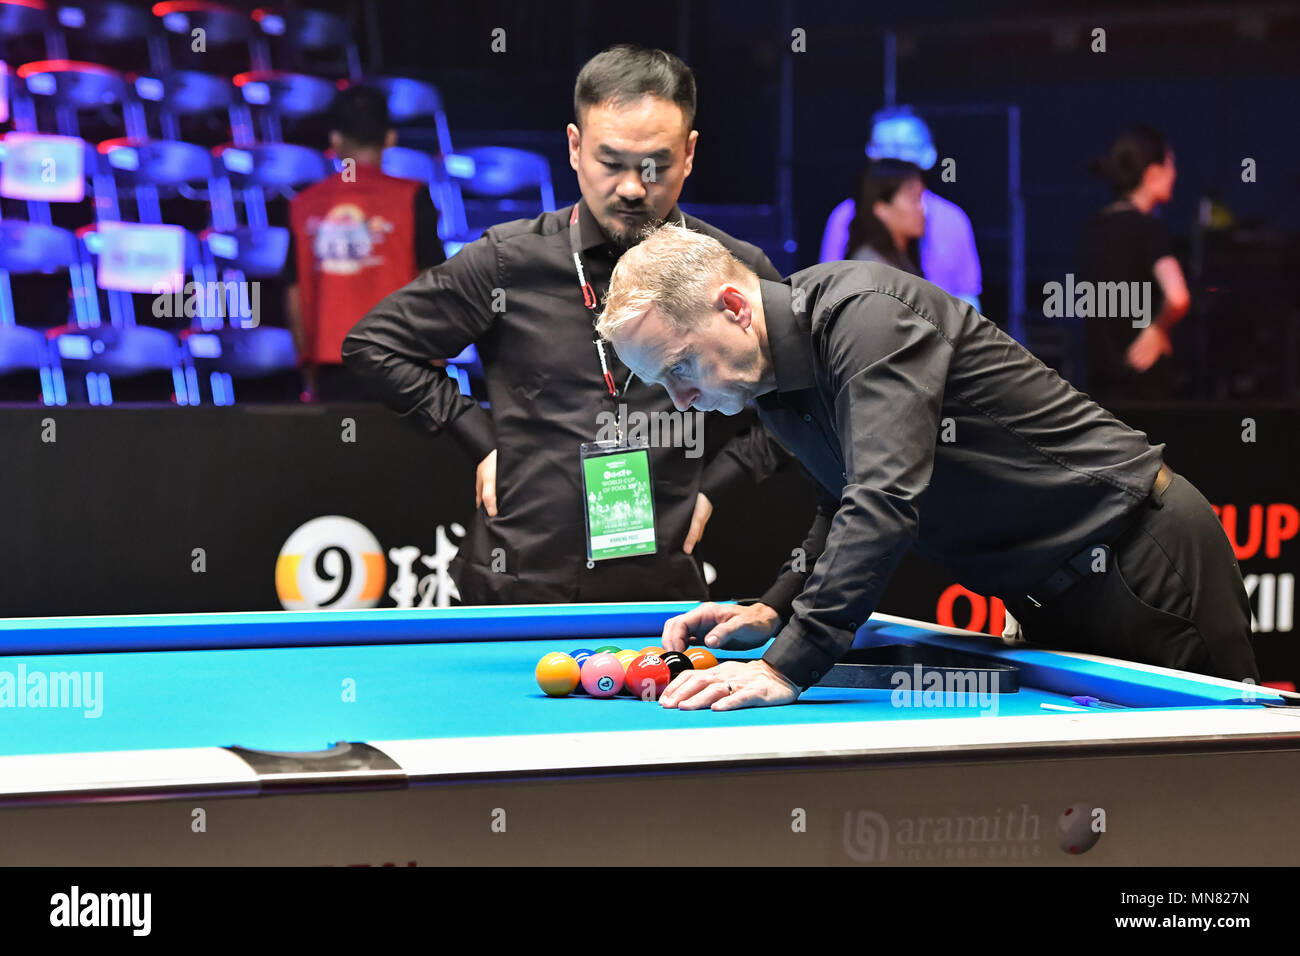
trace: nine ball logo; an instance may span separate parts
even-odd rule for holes
[[[295,530],[284,543],[276,562],[275,574],[277,595],[283,607],[290,610],[361,608],[375,607],[383,596],[387,573],[386,561],[380,543],[365,526],[350,518],[332,515],[312,519]]]
[[[597,682],[597,685],[600,690],[605,693],[609,693],[614,688],[614,680],[609,676],[601,676]]]

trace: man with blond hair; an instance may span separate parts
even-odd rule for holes
[[[597,329],[639,379],[664,386],[676,407],[737,412],[753,400],[767,429],[798,457],[820,486],[819,512],[803,546],[762,599],[748,604],[705,604],[666,623],[662,644],[679,651],[691,642],[726,648],[754,648],[776,637],[760,660],[679,675],[660,699],[665,707],[724,709],[790,703],[827,673],[874,610],[892,572],[909,547],[947,568],[970,589],[1001,596],[1030,641],[1241,680],[1257,680],[1247,599],[1234,555],[1210,505],[1191,484],[1165,467],[1159,447],[1074,389],[969,305],[915,276],[878,263],[847,262],[820,264],[777,282],[760,278],[709,237],[668,224],[628,252],[615,268]]]

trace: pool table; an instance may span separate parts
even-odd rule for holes
[[[878,614],[859,631],[856,645],[961,650],[976,662],[1015,668],[1019,687],[1008,694],[910,685],[906,667],[892,688],[813,687],[795,705],[730,712],[680,712],[634,698],[545,697],[534,683],[533,667],[544,652],[611,643],[634,650],[657,643],[663,622],[688,603],[352,610],[0,620],[0,863],[8,865],[238,865],[630,864],[1059,865],[1292,864],[1299,856],[1300,706],[1266,688],[1096,657],[1034,648]]]

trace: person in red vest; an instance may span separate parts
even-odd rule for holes
[[[396,143],[396,133],[390,128],[386,98],[380,90],[355,86],[341,93],[336,102],[337,125],[330,135],[331,148],[342,164],[342,171],[302,191],[290,203],[291,246],[286,260],[288,317],[300,357],[309,396],[316,400],[366,398],[365,384],[342,366],[341,345],[348,332],[378,302],[416,277],[423,270],[446,261],[437,231],[438,215],[425,183],[388,176],[381,171],[383,150]]]

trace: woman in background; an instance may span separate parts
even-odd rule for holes
[[[922,204],[924,185],[921,169],[912,163],[893,159],[879,159],[869,164],[861,174],[855,196],[855,214],[850,224],[845,259],[882,262],[918,276],[923,275],[919,266],[919,241],[925,231],[925,216]]]
[[[1189,297],[1183,273],[1172,252],[1168,230],[1152,212],[1172,199],[1176,173],[1173,151],[1158,131],[1141,125],[1120,135],[1104,158],[1093,161],[1089,170],[1110,183],[1114,199],[1084,225],[1080,240],[1080,277],[1095,282],[1151,282],[1150,323],[1144,328],[1134,328],[1130,317],[1095,317],[1085,320],[1089,371],[1088,393],[1099,400],[1153,400],[1173,398],[1176,386],[1170,359],[1173,350],[1168,332],[1189,309]]]

